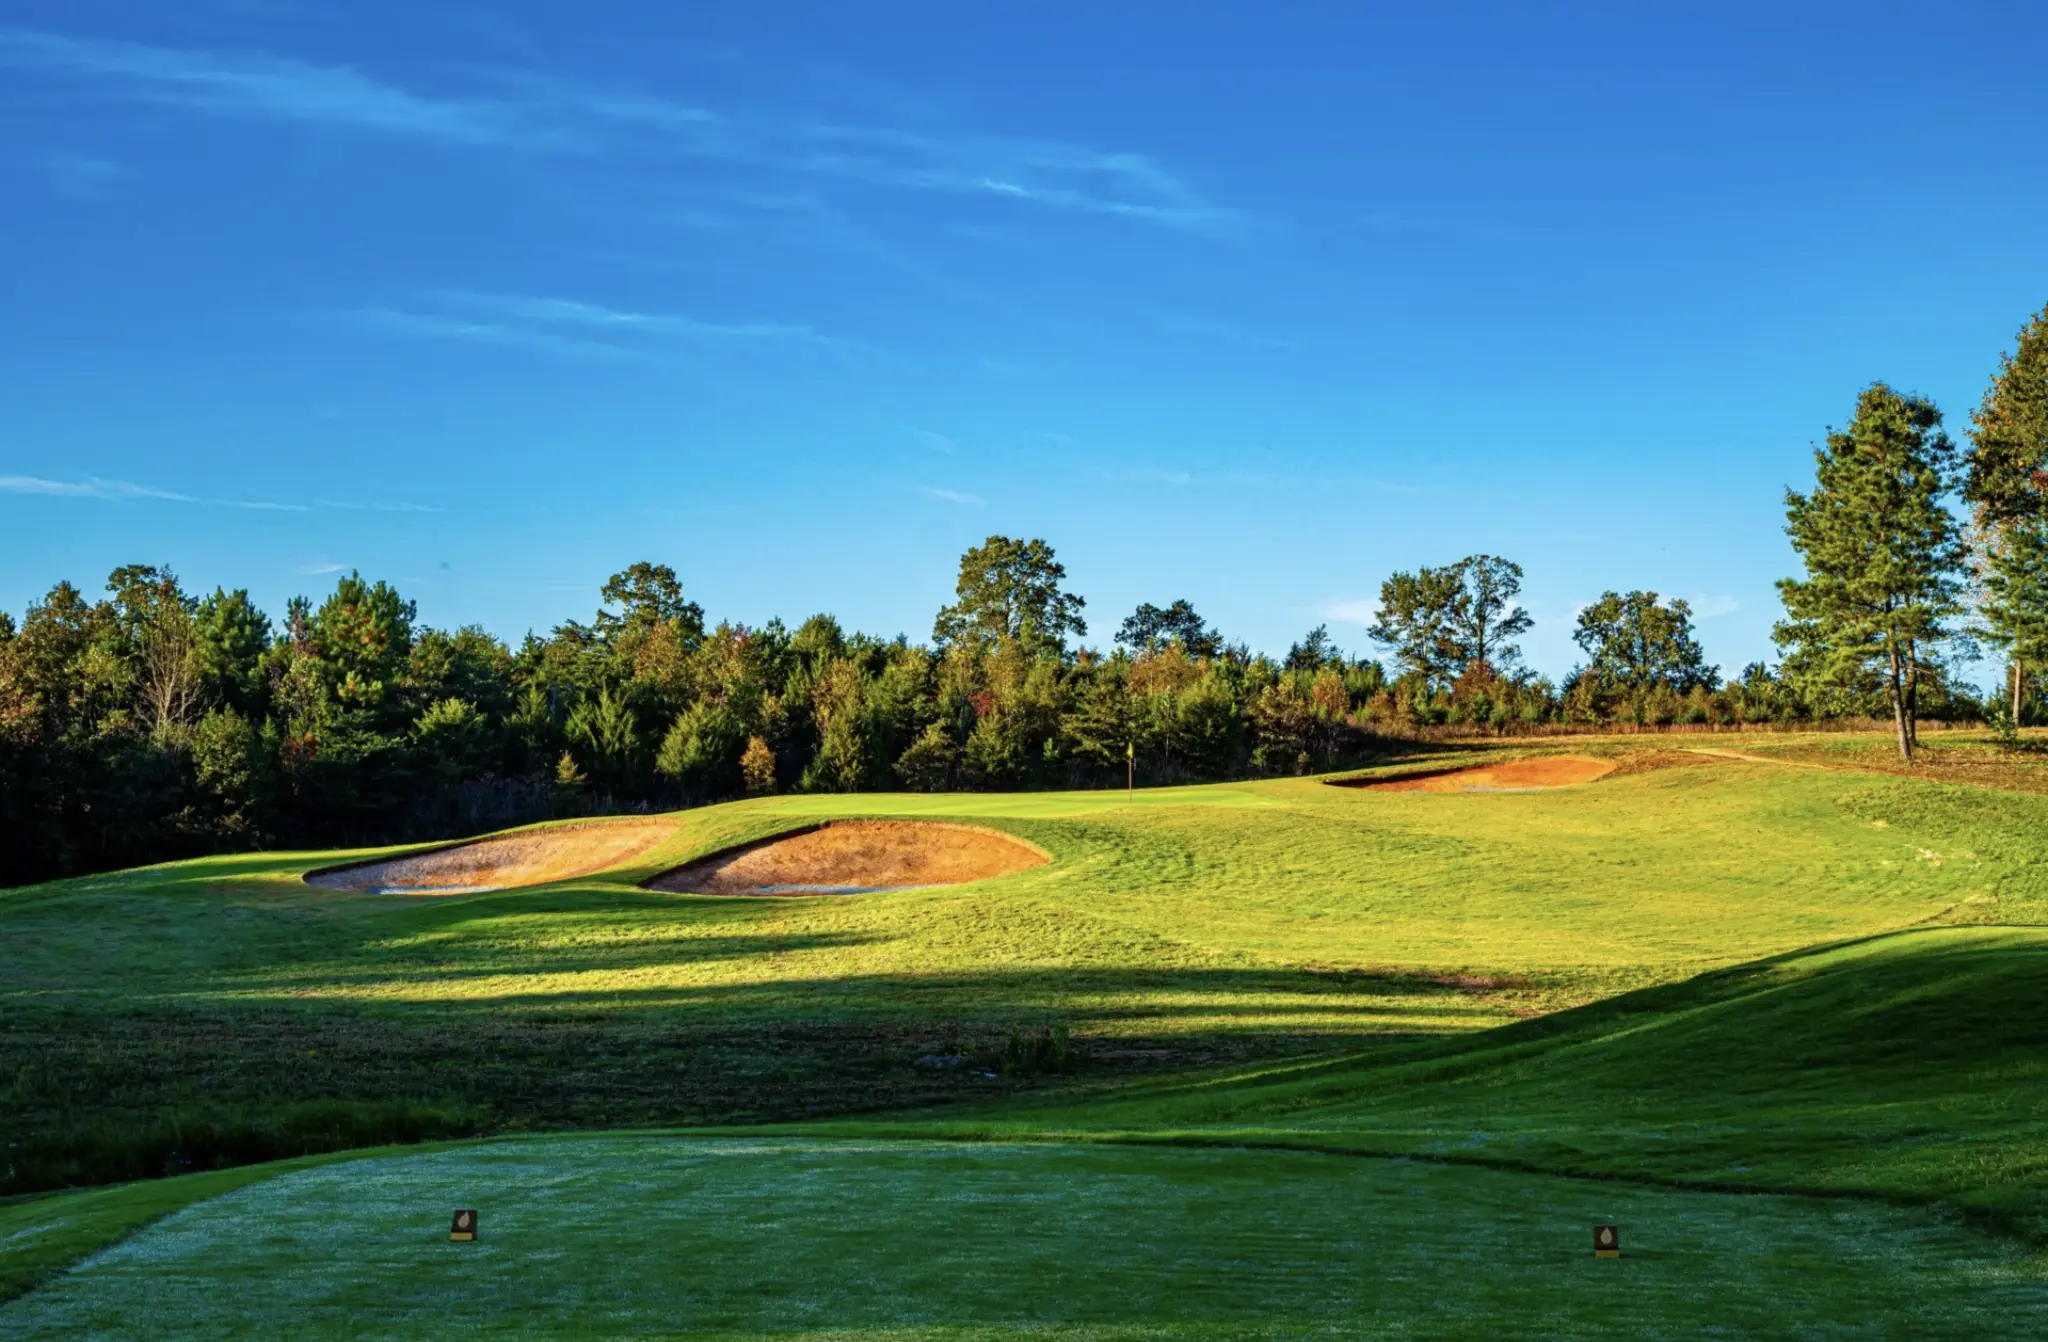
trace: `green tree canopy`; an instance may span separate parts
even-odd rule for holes
[[[1179,598],[1166,608],[1143,602],[1120,626],[1116,638],[1117,643],[1136,652],[1154,651],[1170,642],[1177,642],[1191,657],[1214,657],[1222,648],[1222,637],[1206,624],[1188,601]]]
[[[270,619],[255,607],[246,589],[227,590],[218,587],[212,595],[200,601],[193,617],[202,671],[209,695],[249,716],[262,704],[262,660],[271,640]]]
[[[1679,694],[1715,683],[1719,668],[1707,664],[1693,631],[1689,603],[1679,598],[1662,605],[1656,592],[1635,590],[1622,595],[1611,591],[1580,611],[1573,639],[1590,657],[1586,670],[1603,684],[1631,691],[1643,691],[1659,685]]]
[[[1943,503],[1955,468],[1955,452],[1935,405],[1878,383],[1863,391],[1848,430],[1830,433],[1815,455],[1817,478],[1811,493],[1786,492],[1787,531],[1806,568],[1806,576],[1777,583],[1789,617],[1774,628],[1774,640],[1791,651],[1786,670],[1825,687],[1850,687],[1876,670],[1893,711],[1901,756],[1910,761],[1914,742],[1915,691],[1929,646],[1949,636],[1947,621],[1959,612],[1963,550],[1957,524]]]
[[[2011,660],[2010,687],[2012,721],[2019,722],[2027,665],[2040,666],[2047,648],[2040,633],[2048,618],[2038,573],[2040,531],[2048,519],[2048,308],[2044,308],[2020,331],[2015,352],[2001,355],[1999,366],[1979,406],[1973,411],[1963,497],[1974,508],[1986,598],[1980,610],[1989,640],[2006,650]]]
[[[602,605],[594,627],[600,639],[613,642],[625,635],[643,635],[659,623],[672,627],[686,646],[694,646],[704,635],[704,611],[698,603],[684,599],[681,583],[672,567],[641,561],[610,577],[600,591]]]
[[[1343,656],[1328,632],[1327,625],[1319,624],[1306,635],[1303,640],[1290,646],[1284,662],[1286,669],[1293,671],[1317,671],[1328,665],[1340,664]]]
[[[1520,650],[1514,640],[1531,628],[1531,616],[1516,603],[1523,574],[1519,564],[1482,553],[1441,568],[1422,568],[1413,574],[1396,572],[1382,584],[1379,614],[1370,630],[1372,638],[1393,649],[1405,671],[1421,673],[1433,687],[1450,684],[1476,661],[1496,671],[1507,671],[1519,660]]]
[[[940,611],[934,626],[934,640],[943,647],[959,644],[985,646],[1003,642],[1013,642],[1036,654],[1063,652],[1067,635],[1085,636],[1084,598],[1062,590],[1067,571],[1043,539],[1024,541],[997,535],[961,555],[955,602]]]
[[[366,583],[356,571],[339,581],[336,590],[311,618],[310,632],[321,657],[338,676],[337,693],[343,700],[373,706],[381,702],[385,689],[398,680],[411,650],[416,607],[386,582]]]
[[[1986,637],[2007,652],[2015,668],[2013,722],[2018,724],[2020,668],[2048,664],[2048,517],[2011,518],[2002,526],[1998,546],[1987,556],[1982,576],[1983,595],[1979,607]]]
[[[1977,510],[1981,521],[1993,524],[2039,517],[2048,506],[2048,306],[2021,329],[2014,352],[2000,356],[1999,367],[1979,406],[1973,412],[1963,498]]]

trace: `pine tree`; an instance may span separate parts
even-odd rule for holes
[[[2020,720],[2026,666],[2044,660],[2038,629],[2048,622],[2048,606],[2028,604],[2048,599],[2026,567],[2040,560],[2033,548],[2048,517],[2048,306],[2020,331],[2015,352],[2001,356],[1999,368],[1972,418],[1972,444],[1963,494],[1974,510],[1987,598],[1983,612],[1991,639],[2009,650],[2012,723]]]
[[[2002,528],[1998,547],[1983,559],[1983,597],[1979,608],[1989,637],[2007,650],[2013,670],[2011,724],[2018,726],[2025,666],[2048,664],[2048,517],[2009,520]]]
[[[1808,571],[1804,579],[1786,578],[1777,583],[1789,617],[1772,631],[1779,645],[1794,648],[1810,675],[1825,683],[1848,684],[1876,668],[1892,708],[1902,760],[1911,761],[1915,738],[1914,693],[1927,647],[1949,636],[1945,622],[1959,612],[1963,550],[1955,520],[1942,504],[1955,467],[1955,451],[1934,404],[1876,383],[1862,393],[1850,428],[1830,434],[1816,455],[1817,481],[1810,495],[1787,490],[1787,530]]]

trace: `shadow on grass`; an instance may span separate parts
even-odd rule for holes
[[[1020,1030],[1071,1030],[1074,1064],[1092,1084],[1194,1067],[1360,1047],[1379,1039],[1474,1027],[1501,1017],[1467,988],[1407,975],[1326,975],[1242,969],[1086,970],[1014,968],[934,977],[909,973],[709,986],[493,993],[489,998],[390,1002],[263,1000],[360,986],[356,972],[232,979],[215,992],[112,1007],[18,996],[0,1016],[0,1125],[13,1140],[0,1193],[149,1176],[380,1142],[521,1129],[758,1122],[866,1112],[1006,1094],[1041,1083],[1025,1074],[990,1076]],[[760,956],[776,947],[839,944],[829,936],[718,939],[715,954]],[[674,948],[653,947],[632,962],[659,965]],[[468,966],[431,981],[456,985],[476,971]]]

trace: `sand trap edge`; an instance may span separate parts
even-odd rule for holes
[[[974,884],[1047,866],[1058,860],[1054,854],[1035,842],[997,827],[948,820],[897,816],[843,816],[814,821],[715,850],[667,868],[639,884],[639,888],[653,893],[711,899],[766,899],[833,898]],[[836,885],[791,883],[745,891],[721,891],[674,889],[660,883],[688,869],[738,857],[746,853],[829,829],[836,825],[871,825],[875,824],[933,827],[982,834],[1032,852],[1040,861],[1014,870],[968,880],[899,885]]]
[[[1576,755],[1536,754],[1489,763],[1469,764],[1386,775],[1354,775],[1321,779],[1323,785],[1357,791],[1424,792],[1434,795],[1515,794],[1553,791],[1588,786],[1635,771],[1623,770],[1624,759]],[[1465,774],[1478,774],[1546,760],[1569,760],[1606,764],[1606,768],[1591,777],[1562,782],[1499,786],[1487,785],[1441,790],[1411,786]]]
[[[627,815],[562,822],[545,822],[406,849],[377,858],[325,865],[300,872],[300,883],[331,893],[451,897],[464,894],[493,893],[532,888],[565,880],[575,880],[623,865],[659,846],[664,840],[658,837],[643,847],[615,857],[599,865],[580,871],[517,884],[493,885],[401,885],[352,886],[326,883],[317,878],[337,876],[343,873],[423,858],[499,841],[650,821],[656,817]]]

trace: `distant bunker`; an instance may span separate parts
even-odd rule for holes
[[[675,833],[676,820],[667,818],[589,823],[521,831],[383,861],[319,870],[306,874],[308,884],[328,889],[385,894],[451,895],[531,886],[592,874],[643,853]]]
[[[1617,761],[1578,756],[1543,756],[1466,769],[1433,772],[1385,780],[1362,780],[1345,784],[1370,791],[1443,793],[1532,791],[1594,782],[1615,770]]]
[[[966,825],[913,821],[853,820],[830,822],[713,854],[662,874],[647,883],[649,889],[677,893],[748,896],[844,895],[967,883],[1023,871],[1048,863],[1050,856],[1036,847],[999,831]]]

